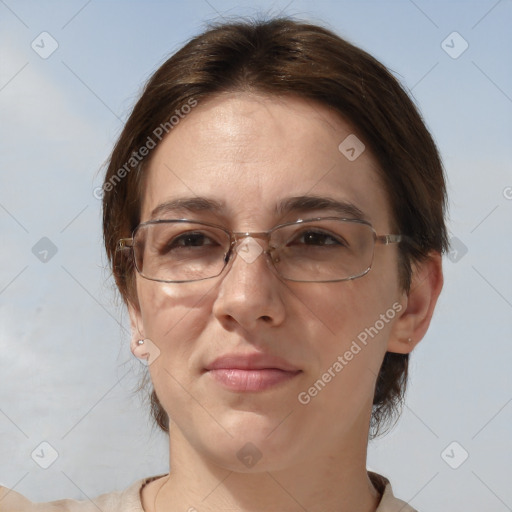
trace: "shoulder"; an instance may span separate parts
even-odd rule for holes
[[[379,474],[369,471],[368,473],[371,481],[377,489],[382,495],[380,503],[375,512],[418,512],[416,509],[412,508],[409,504],[402,500],[397,498],[394,496],[391,484],[387,478]]]
[[[0,508],[1,512],[98,512],[98,508],[103,512],[144,512],[142,507],[140,491],[148,482],[160,477],[151,477],[139,480],[123,491],[115,491],[101,495],[91,500],[84,500],[64,499],[50,502],[40,503],[35,503],[13,490],[0,486]]]

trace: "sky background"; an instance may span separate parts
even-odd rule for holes
[[[448,178],[450,235],[453,249],[444,259],[445,284],[430,330],[412,355],[410,385],[402,418],[389,435],[370,444],[367,467],[390,478],[395,494],[421,511],[512,511],[512,439],[512,371],[512,30],[512,0],[448,1],[257,1],[193,0],[188,2],[160,1],[46,1],[0,0],[0,339],[0,482],[38,502],[66,497],[82,499],[131,484],[135,479],[168,472],[167,438],[151,427],[148,411],[134,390],[145,368],[130,355],[127,318],[110,278],[101,242],[100,203],[93,190],[101,184],[104,163],[146,79],[173,53],[211,21],[232,17],[285,14],[323,24],[380,59],[411,92],[441,151]]]

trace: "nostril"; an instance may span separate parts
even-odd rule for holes
[[[262,315],[264,316],[259,317],[266,322],[267,322],[271,321],[271,317],[266,315]]]

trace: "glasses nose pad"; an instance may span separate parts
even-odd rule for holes
[[[225,266],[226,266],[231,258],[231,256],[233,252],[233,246],[230,246],[228,250],[224,255],[223,262]]]
[[[274,265],[280,262],[279,252],[278,254],[277,250],[278,248],[275,246],[269,246],[269,248],[264,252],[267,254],[268,258],[273,265],[276,266]]]
[[[273,273],[282,278],[279,264],[281,261],[280,255],[279,248],[275,246],[269,245],[268,249],[264,251],[268,265]]]
[[[226,267],[232,258],[235,248],[238,242],[239,241],[235,238],[229,241],[228,240],[228,244],[226,252],[224,254],[223,259],[224,267]]]

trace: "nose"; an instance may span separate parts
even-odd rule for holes
[[[213,313],[226,328],[232,328],[238,323],[244,330],[252,331],[263,326],[276,326],[281,324],[285,317],[285,307],[282,294],[284,290],[282,281],[271,268],[267,255],[264,251],[261,242],[251,237],[247,237],[237,243],[219,286],[218,294],[213,307]]]

